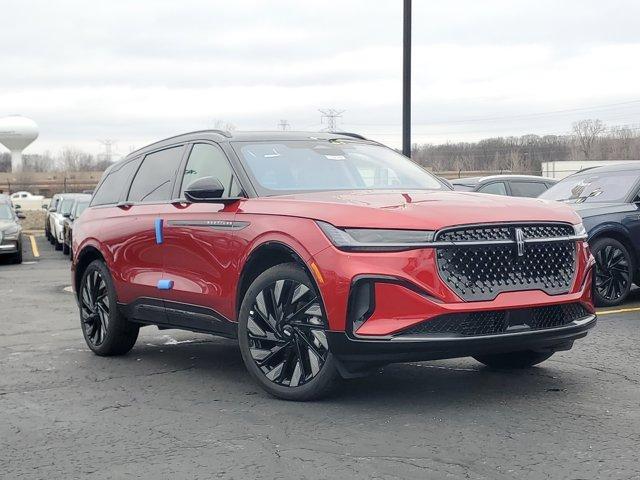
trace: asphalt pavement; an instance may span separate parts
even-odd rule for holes
[[[83,341],[74,297],[64,289],[70,285],[69,261],[39,237],[37,259],[27,240],[24,265],[0,264],[0,478],[50,479],[163,478],[408,479],[640,479],[640,315],[637,292],[632,303],[601,316],[597,327],[571,351],[558,353],[539,367],[520,372],[490,370],[471,359],[393,365],[368,378],[345,382],[334,397],[313,403],[291,403],[270,398],[251,381],[234,342],[188,332],[144,328],[134,349],[125,357],[103,358],[93,355]]]

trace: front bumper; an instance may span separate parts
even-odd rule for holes
[[[561,327],[540,330],[469,337],[445,337],[439,336],[415,338],[403,338],[393,337],[385,339],[369,339],[353,336],[345,332],[332,331],[326,332],[331,352],[352,371],[360,365],[369,369],[372,365],[380,365],[399,362],[432,360],[527,350],[542,351],[554,351],[570,349],[574,341],[587,335],[588,331],[595,326],[597,319],[594,313],[586,317]]]
[[[6,240],[1,244],[0,245],[0,255],[5,254],[13,254],[18,253],[18,252],[20,248],[20,241],[18,240]]]

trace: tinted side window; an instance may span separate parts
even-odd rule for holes
[[[218,179],[225,188],[223,197],[229,197],[240,196],[241,192],[241,188],[237,178],[235,176],[226,156],[220,147],[209,144],[195,144],[192,149],[183,175],[181,187],[180,196],[184,197],[184,191],[195,181],[203,177],[214,177]]]
[[[119,201],[123,188],[128,185],[128,182],[139,164],[139,159],[135,159],[122,165],[116,170],[111,170],[101,183],[95,193],[91,202],[92,206],[113,204]]]
[[[547,190],[546,184],[542,182],[512,182],[511,187],[512,195],[520,197],[530,197],[534,198],[539,196],[543,192]]]
[[[183,147],[179,146],[163,150],[147,155],[144,159],[132,183],[127,200],[135,202],[156,201],[165,201],[171,199],[173,180],[180,163]]]
[[[478,191],[478,192],[490,194],[501,195],[507,195],[505,184],[502,182],[495,182],[482,186]]]

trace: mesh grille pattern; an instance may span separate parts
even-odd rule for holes
[[[588,311],[579,303],[558,305],[512,310],[490,311],[444,315],[424,322],[401,332],[398,336],[419,336],[432,335],[475,336],[492,335],[530,330],[538,330],[563,326],[589,315]]]
[[[532,243],[526,244],[523,255],[518,257],[516,244],[460,245],[439,248],[437,252],[437,262],[441,278],[462,299],[472,301],[491,300],[501,292],[527,290],[542,290],[550,294],[566,293],[570,287],[575,272],[575,244],[572,240],[567,242]],[[438,236],[438,241],[476,241],[509,240],[515,239],[515,226],[508,227],[472,228],[446,231]],[[573,235],[573,227],[566,225],[530,225],[521,227],[526,238],[544,238]]]
[[[437,238],[438,241],[454,241],[458,242],[469,241],[512,240],[514,239],[513,228],[520,227],[523,231],[524,239],[535,239],[569,236],[574,234],[573,226],[564,224],[527,224],[525,225],[493,226],[481,226],[447,230],[440,233]]]

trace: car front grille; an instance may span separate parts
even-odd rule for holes
[[[528,290],[541,290],[552,295],[565,293],[569,291],[575,273],[576,253],[575,240],[567,239],[574,235],[573,226],[565,224],[526,224],[520,225],[463,227],[439,232],[435,241],[443,245],[437,248],[437,263],[440,276],[447,285],[462,299],[468,301],[492,300],[501,292]]]
[[[399,333],[396,337],[428,336],[432,335],[449,336],[473,336],[494,335],[524,331],[539,330],[564,326],[572,322],[589,316],[587,309],[579,303],[566,304],[510,310],[482,311],[478,312],[447,314],[428,320]]]

